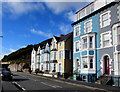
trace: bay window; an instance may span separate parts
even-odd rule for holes
[[[56,60],[56,52],[54,52],[54,60]]]
[[[83,68],[88,68],[87,59],[87,57],[83,57],[82,60],[83,64]]]
[[[74,62],[75,66],[75,69],[77,72],[80,67],[80,63],[79,59],[75,59],[75,64]]]
[[[89,37],[89,47],[92,48],[93,48],[93,37],[91,37],[93,36]]]
[[[56,52],[52,51],[54,52],[51,52],[51,56],[50,54],[51,57],[51,60],[56,60]]]
[[[117,29],[117,41],[120,42],[120,26],[118,26]]]
[[[116,23],[118,24],[114,24],[112,28],[113,40],[113,44],[116,45],[120,44],[120,23]]]
[[[82,43],[82,49],[87,49],[91,48],[91,49],[95,47],[94,45],[95,43],[94,38],[95,40],[95,36],[93,35],[87,35],[83,37],[81,37],[82,41],[81,45]]]
[[[90,68],[93,68],[93,57],[90,57]]]
[[[83,69],[88,68],[89,69],[93,69],[94,67],[94,56],[85,56],[87,57],[82,57],[82,61]]]
[[[87,38],[83,38],[83,49],[86,49],[87,47]]]

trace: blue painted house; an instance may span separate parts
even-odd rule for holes
[[[115,20],[118,20],[117,17],[112,17],[114,22],[109,21],[112,23],[110,25],[108,18],[109,20],[110,15],[105,15],[107,16],[103,17],[105,11],[107,11],[107,7],[112,7],[112,11],[111,12],[112,16],[116,16],[119,11],[117,11],[117,8],[119,4],[112,2],[116,0],[102,0],[102,2],[99,0],[95,0],[95,1],[91,3],[77,12],[76,11],[77,20],[72,24],[73,28],[73,44],[73,73],[76,74],[78,79],[83,81],[92,82],[96,80],[99,77],[104,74],[111,74],[113,69],[110,67],[114,65],[112,65],[109,67],[108,68],[109,71],[103,69],[109,65],[104,65],[108,63],[101,63],[101,58],[104,54],[106,56],[104,59],[106,58],[107,59],[106,53],[111,54],[111,58],[114,58],[113,57],[113,53],[110,51],[114,51],[113,47],[110,46],[112,46],[112,42],[111,40],[111,45],[106,49],[101,47],[101,43],[103,39],[102,37],[101,39],[101,33],[108,31],[112,34],[111,28],[113,28],[110,26],[115,22],[118,22]],[[113,39],[112,38],[112,36],[105,35],[107,36],[106,37],[110,38],[109,40]],[[108,27],[101,28],[102,25],[107,25]],[[105,14],[109,14],[111,8],[109,8],[108,12]],[[110,63],[111,64],[113,64],[111,60]],[[104,21],[107,21],[106,24]],[[104,20],[102,19],[104,18]],[[114,59],[110,59],[112,60]],[[118,5],[115,5],[116,4]],[[102,21],[104,22],[101,22]],[[105,24],[102,24],[103,23]]]

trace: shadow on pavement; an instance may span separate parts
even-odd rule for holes
[[[14,79],[11,81],[26,81],[30,79],[28,79]]]

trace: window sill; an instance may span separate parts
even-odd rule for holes
[[[101,49],[103,49],[112,47],[114,46],[108,46],[104,47],[101,47]]]
[[[110,25],[102,26],[101,25],[101,29],[105,28],[111,25],[109,24]]]

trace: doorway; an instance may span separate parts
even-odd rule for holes
[[[108,55],[104,56],[104,61],[103,59],[104,65],[104,74],[110,75],[109,74],[110,71],[109,66],[109,60],[110,60],[108,56],[106,56]]]

